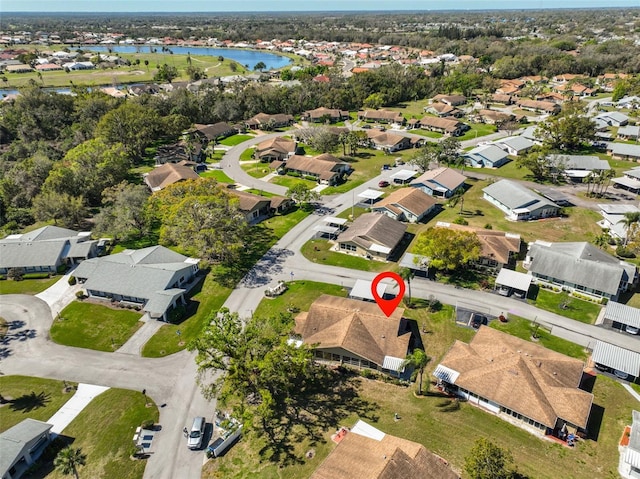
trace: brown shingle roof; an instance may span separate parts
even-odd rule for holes
[[[501,231],[482,229],[450,223],[438,222],[435,227],[445,227],[451,229],[462,231],[474,232],[480,241],[482,249],[481,256],[487,258],[492,259],[506,265],[509,261],[509,256],[511,252],[515,253],[519,252],[521,243],[520,236],[517,234],[506,233]]]
[[[278,137],[263,141],[256,146],[256,151],[260,157],[261,156],[270,152],[276,152],[284,155],[295,152],[296,148],[296,142],[293,140],[281,137]]]
[[[286,167],[297,171],[308,172],[322,176],[322,175],[332,177],[341,165],[345,165],[347,164],[329,154],[324,154],[316,157],[309,157],[298,155],[291,156],[286,162]]]
[[[446,118],[439,118],[426,116],[420,120],[420,125],[444,129],[446,131],[453,131],[457,129],[461,123],[459,121]]]
[[[301,335],[306,344],[316,344],[318,349],[341,348],[382,366],[385,356],[390,356],[403,359],[407,354],[411,334],[405,330],[406,323],[402,318],[404,308],[397,308],[390,317],[386,317],[375,303],[327,295],[322,295],[310,306],[309,311],[300,313],[296,318],[295,332]]]
[[[198,179],[199,175],[190,167],[180,164],[167,163],[156,168],[147,174],[144,179],[148,186],[155,192],[179,181],[191,179]]]
[[[239,199],[238,208],[243,212],[248,212],[268,206],[271,204],[271,200],[268,198],[243,191],[231,189],[227,190],[229,194]]]
[[[343,242],[352,241],[366,249],[369,249],[373,243],[380,244],[389,248],[394,249],[403,237],[407,227],[403,224],[383,214],[373,213],[365,213],[357,218],[349,227],[338,236],[337,240],[339,243]]]
[[[550,427],[555,427],[558,417],[582,428],[586,428],[594,395],[578,389],[582,377],[584,365],[582,361],[555,352],[538,345],[482,325],[469,345],[457,340],[440,363],[440,364],[460,373],[455,381],[456,385]]]
[[[464,175],[450,168],[444,167],[440,167],[435,169],[427,171],[410,183],[411,186],[427,183],[434,181],[444,186],[453,191],[463,183],[467,179]]]
[[[317,119],[321,118],[326,115],[333,119],[337,119],[349,116],[349,112],[337,109],[329,109],[324,107],[320,107],[314,110],[305,111],[304,116],[313,119]]]
[[[398,134],[388,132],[384,132],[377,130],[367,130],[367,137],[372,141],[378,145],[387,146],[393,146],[397,144],[408,140],[406,137]]]
[[[393,192],[375,205],[376,209],[380,207],[400,206],[417,216],[421,216],[426,211],[433,207],[437,202],[433,197],[416,188],[402,188]]]
[[[312,475],[310,479],[353,479],[357,478],[378,479],[460,479],[442,459],[430,452],[420,444],[404,439],[386,434],[380,441],[349,431]]]
[[[358,117],[367,119],[376,120],[381,120],[403,122],[404,118],[401,113],[393,111],[385,110],[366,110],[358,112]]]

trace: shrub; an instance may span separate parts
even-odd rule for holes
[[[625,247],[621,245],[616,248],[616,255],[623,258],[635,258],[636,256],[634,252],[628,248]]]
[[[454,224],[463,225],[467,225],[469,224],[467,220],[466,220],[462,217],[458,216],[453,222]]]
[[[293,171],[288,171],[287,174],[288,176],[295,177],[301,177],[301,174],[297,172]]]
[[[16,281],[20,281],[23,279],[24,273],[25,273],[23,268],[10,268],[7,273],[7,278]]]
[[[76,292],[76,298],[79,300],[83,300],[85,298],[85,294],[84,291],[81,290]]]
[[[77,281],[76,277],[72,276],[70,276],[68,280],[68,284],[71,286],[75,285],[77,282]]]
[[[154,421],[149,419],[142,422],[141,427],[144,429],[148,429],[148,430],[154,427],[155,423]]]
[[[492,230],[492,225],[489,223],[488,223],[484,225],[484,229],[491,230]]]

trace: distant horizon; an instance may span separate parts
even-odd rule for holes
[[[137,14],[232,13],[240,14],[255,13],[334,13],[397,12],[401,13],[463,11],[507,11],[630,8],[640,8],[639,0],[564,0],[560,7],[556,0],[521,0],[515,6],[513,0],[495,0],[491,1],[473,0],[459,0],[454,4],[445,0],[423,0],[428,6],[416,6],[415,0],[351,0],[347,3],[343,0],[308,0],[303,6],[298,0],[245,0],[242,4],[225,0],[217,2],[214,8],[209,0],[193,0],[176,5],[176,2],[168,0],[139,0],[135,2],[128,0],[112,0],[108,2],[92,0],[67,0],[63,2],[47,0],[3,0],[2,13],[45,14],[49,13],[74,14],[133,13]]]

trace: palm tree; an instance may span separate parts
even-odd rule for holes
[[[406,357],[402,364],[402,367],[406,367],[408,366],[413,368],[412,379],[414,379],[417,375],[419,380],[418,385],[418,394],[421,395],[422,393],[422,382],[424,370],[426,366],[429,362],[431,358],[427,356],[425,352],[421,349],[415,348],[413,352]]]
[[[411,280],[415,275],[414,271],[410,268],[404,267],[399,270],[399,274],[402,279],[407,283],[408,291],[408,301],[407,303],[410,307],[412,303],[411,284]]]
[[[617,222],[621,223],[625,226],[626,232],[624,244],[626,247],[631,237],[633,237],[638,225],[640,222],[640,212],[629,212],[624,214],[624,218]]]
[[[77,468],[86,464],[86,455],[82,453],[81,448],[73,448],[70,445],[59,452],[54,461],[54,466],[64,475],[74,474],[75,479],[79,479]]]

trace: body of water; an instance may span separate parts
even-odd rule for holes
[[[265,70],[278,69],[289,65],[292,61],[289,57],[267,52],[249,50],[220,48],[168,46],[167,48],[175,54],[187,55],[186,54],[218,57],[219,56],[236,61],[242,65],[248,65],[249,69],[253,69],[255,65],[261,62],[266,65]],[[162,50],[162,46],[150,45],[129,46],[122,45],[104,46],[93,46],[81,47],[84,49],[99,52],[107,52],[110,50],[115,53],[147,53],[154,52],[158,54],[163,54]]]

